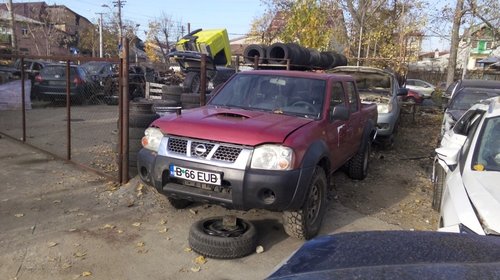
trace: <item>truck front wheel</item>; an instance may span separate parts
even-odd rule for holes
[[[310,239],[317,235],[320,229],[321,225],[326,209],[327,183],[325,172],[321,167],[317,166],[314,171],[313,177],[309,186],[306,199],[303,205],[299,210],[293,211],[285,211],[283,215],[283,222],[285,231],[289,236],[301,239]]]

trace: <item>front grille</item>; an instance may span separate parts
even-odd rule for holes
[[[243,149],[242,147],[232,146],[227,144],[221,143],[220,144],[209,142],[204,142],[197,140],[186,139],[186,138],[169,137],[167,148],[168,152],[179,154],[184,156],[200,158],[207,160],[214,160],[221,161],[229,163],[233,163],[236,161]]]
[[[188,141],[184,139],[174,138],[170,138],[168,142],[168,148],[167,148],[169,152],[172,152],[180,154],[186,154],[187,149],[187,145]]]
[[[224,146],[220,146],[215,153],[213,157],[215,159],[228,162],[233,162],[236,160],[240,153],[242,149],[240,148],[230,147]]]
[[[198,142],[191,142],[191,155],[193,156],[197,156],[202,158],[206,158],[215,145],[213,144]],[[200,148],[198,147],[203,147],[205,150],[206,151],[202,153],[196,148]]]

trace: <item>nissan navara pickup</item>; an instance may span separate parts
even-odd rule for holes
[[[227,208],[240,210],[261,209],[283,212],[283,226],[288,235],[301,239],[309,239],[317,235],[327,208],[327,193],[332,183],[332,174],[342,168],[353,179],[361,180],[367,176],[369,157],[372,142],[377,134],[377,108],[375,104],[367,104],[360,101],[355,81],[351,76],[300,71],[272,70],[254,70],[235,74],[221,87],[216,91],[206,106],[185,110],[180,114],[167,114],[156,120],[146,130],[142,141],[143,147],[138,154],[138,171],[142,180],[164,194],[175,208],[185,208],[193,201],[221,205]]]

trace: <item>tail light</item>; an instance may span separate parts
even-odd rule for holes
[[[84,82],[80,77],[76,77],[73,79],[73,83],[76,85],[80,85],[84,83]]]
[[[44,80],[43,79],[41,75],[36,75],[35,77],[35,81],[39,83],[40,83]]]

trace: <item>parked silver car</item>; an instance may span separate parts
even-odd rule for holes
[[[435,86],[425,81],[418,79],[407,79],[406,82],[405,87],[412,90],[422,94],[424,98],[431,98],[436,88]]]
[[[389,148],[393,146],[394,140],[394,136],[398,128],[401,106],[402,96],[408,95],[408,89],[400,87],[398,80],[395,74],[391,72],[377,68],[360,66],[341,66],[328,71],[332,73],[351,75],[355,78],[357,86],[362,102],[372,102],[377,104],[378,113],[377,126],[377,137],[376,141],[385,148]]]

